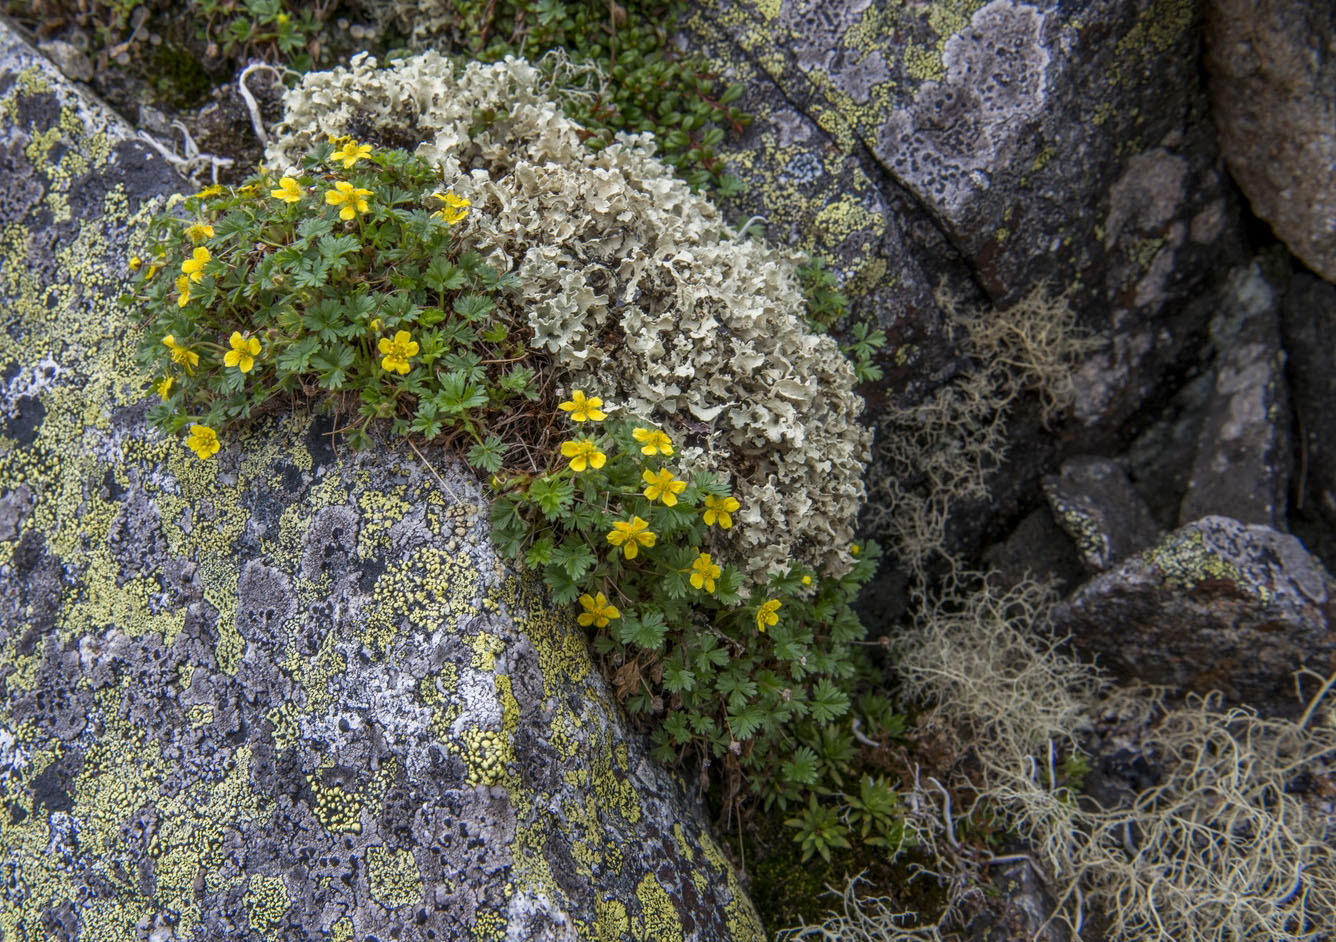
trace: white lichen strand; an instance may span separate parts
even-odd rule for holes
[[[625,412],[665,427],[681,445],[687,470],[710,469],[728,477],[743,508],[719,546],[757,580],[799,561],[837,574],[847,570],[854,523],[865,497],[862,479],[872,434],[857,421],[864,404],[854,392],[855,375],[833,339],[810,332],[804,320],[804,301],[794,274],[799,256],[736,235],[709,200],[695,193],[655,156],[651,137],[623,135],[604,151],[592,152],[581,141],[579,126],[565,116],[537,69],[518,59],[456,67],[433,51],[380,68],[371,57],[357,57],[348,68],[309,74],[285,97],[286,115],[266,156],[273,166],[289,167],[330,135],[357,134],[375,141],[421,140],[416,152],[441,168],[443,186],[473,201],[465,240],[501,270],[516,271],[520,286],[511,298],[527,312],[535,340],[569,377],[570,385],[594,392]]]

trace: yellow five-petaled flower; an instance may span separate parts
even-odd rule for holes
[[[295,178],[285,176],[279,180],[278,188],[270,190],[271,197],[278,199],[290,204],[296,203],[302,199],[303,191]]]
[[[353,186],[345,181],[337,181],[334,185],[334,189],[327,191],[325,198],[327,203],[335,206],[342,205],[339,215],[342,220],[353,220],[357,214],[368,212],[368,205],[365,197],[373,195],[371,190]]]
[[[678,501],[676,496],[686,489],[686,482],[675,479],[671,472],[665,469],[661,469],[653,473],[648,470],[642,471],[642,479],[647,485],[642,492],[649,501],[660,500],[666,506],[675,506]]]
[[[457,195],[451,192],[436,192],[431,195],[447,205],[431,214],[441,219],[451,226],[458,224],[467,216],[471,205],[471,200]]]
[[[171,351],[172,360],[186,369],[187,373],[193,373],[193,369],[199,364],[199,355],[192,351],[178,344],[171,333],[163,337],[162,343]]]
[[[567,441],[562,444],[561,453],[564,457],[570,459],[569,466],[574,472],[583,472],[589,467],[596,469],[602,468],[606,461],[606,455],[600,451],[594,442],[586,441]]]
[[[720,498],[707,494],[704,498],[705,511],[702,517],[707,526],[717,525],[722,529],[729,529],[732,525],[731,513],[737,511],[740,507],[739,501],[730,496]]]
[[[225,354],[224,359],[225,366],[238,368],[242,373],[247,373],[253,368],[254,360],[261,352],[261,343],[257,337],[245,337],[240,333],[234,331],[229,340],[232,349]]]
[[[607,541],[614,546],[621,547],[626,559],[635,559],[641,546],[648,548],[654,547],[658,535],[648,529],[648,521],[634,515],[630,521],[614,521],[612,530],[606,536]]]
[[[188,276],[182,275],[175,280],[175,287],[179,293],[177,302],[179,307],[183,307],[190,301],[190,280]]]
[[[592,596],[584,594],[579,597],[579,601],[585,611],[578,616],[577,620],[580,626],[594,625],[599,628],[606,627],[611,620],[620,618],[620,611],[616,606],[611,604],[601,591]]]
[[[174,381],[172,376],[166,376],[161,381],[154,385],[154,390],[164,401],[169,398],[172,385]]]
[[[381,338],[378,343],[379,352],[383,355],[382,368],[387,371],[403,374],[409,373],[411,366],[408,360],[417,355],[421,346],[413,339],[408,331],[400,330],[395,335],[393,339]]]
[[[607,415],[599,409],[603,404],[603,400],[598,397],[587,397],[583,391],[578,389],[573,391],[571,400],[560,403],[558,408],[563,411],[570,412],[572,421],[579,423],[586,421],[603,421]]]
[[[778,600],[772,599],[763,603],[756,612],[756,622],[759,631],[764,632],[767,627],[776,625],[779,619],[778,612],[782,603]]]
[[[211,254],[207,248],[199,246],[193,249],[191,258],[182,263],[182,273],[194,282],[198,282],[202,279],[204,266],[211,260]]]
[[[700,553],[693,563],[690,578],[691,585],[698,590],[702,589],[707,592],[714,593],[716,586],[716,580],[721,576],[721,567],[713,562],[709,553]]]
[[[193,424],[186,444],[201,459],[207,459],[220,450],[221,446],[216,432],[211,428],[198,424]]]
[[[342,161],[344,169],[351,169],[359,159],[369,158],[373,148],[367,144],[360,144],[351,138],[347,138],[339,149],[331,153],[331,160]]]
[[[633,428],[632,434],[635,440],[642,444],[641,453],[647,456],[653,456],[657,454],[668,456],[673,455],[674,451],[671,440],[664,432],[641,427]]]
[[[215,231],[211,224],[198,222],[193,224],[186,229],[186,234],[192,243],[198,243],[203,241],[207,238],[214,238]]]

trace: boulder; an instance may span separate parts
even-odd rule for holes
[[[1238,256],[1239,232],[1198,72],[1200,23],[1193,0],[1084,0],[1054,5],[1011,1],[875,4],[867,0],[697,0],[683,39],[748,88],[740,105],[757,116],[749,131],[725,155],[749,185],[734,214],[764,216],[770,236],[831,257],[864,316],[879,321],[890,337],[887,394],[914,400],[956,375],[958,350],[933,291],[941,285],[973,305],[1006,308],[1043,282],[1069,299],[1085,325],[1110,332],[1109,344],[1087,362],[1077,414],[1083,424],[1108,433],[1159,391],[1166,365],[1188,355],[1205,311],[1184,306],[1220,263]]]
[[[1280,291],[1267,277],[1258,261],[1234,270],[1222,287],[1218,309],[1210,328],[1212,343],[1217,353],[1214,366],[1215,386],[1198,433],[1196,452],[1180,509],[1179,520],[1185,524],[1212,514],[1227,515],[1241,521],[1284,529],[1291,463],[1289,393],[1285,378],[1285,354],[1280,345]]]
[[[1336,668],[1336,581],[1296,538],[1269,528],[1214,515],[1172,531],[1155,546],[1086,583],[1055,610],[1055,624],[1069,634],[1083,656],[1093,657],[1119,681],[1165,685],[1173,693],[1221,691],[1229,702],[1247,704],[1268,715],[1297,716],[1313,689],[1297,697],[1293,674],[1305,667],[1326,677]]]
[[[1327,281],[1336,281],[1336,5],[1306,0],[1206,0],[1203,5],[1212,114],[1228,167],[1258,216],[1265,220],[1298,258]]]
[[[705,823],[698,799],[650,757],[591,663],[581,632],[492,550],[480,484],[439,452],[342,454],[331,441],[331,420],[300,414],[267,419],[207,462],[150,429],[145,378],[136,366],[138,319],[115,303],[149,218],[180,185],[168,166],[104,108],[79,96],[52,66],[0,25],[0,317],[0,800],[0,938],[129,942],[141,940],[762,939],[759,920]]]
[[[1124,470],[1111,459],[1087,456],[1064,461],[1059,474],[1044,478],[1043,489],[1054,517],[1076,546],[1086,568],[1096,572],[1105,570],[1133,553],[1144,549],[1154,542],[1159,534],[1149,510],[1133,487]]]

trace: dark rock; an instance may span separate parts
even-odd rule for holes
[[[1336,665],[1336,633],[1333,628],[1336,582],[1296,538],[1268,528],[1217,516],[1205,518],[1168,534],[1158,545],[1084,585],[1056,609],[1055,622],[1085,656],[1094,657],[1120,681],[1165,685],[1172,693],[1222,691],[1229,702],[1248,704],[1270,715],[1297,715],[1303,706],[1294,695],[1293,673],[1305,666],[1327,676]]]
[[[1024,517],[1005,541],[988,547],[983,557],[990,573],[995,573],[1005,587],[1013,587],[1028,579],[1049,580],[1057,592],[1064,594],[1079,585],[1087,574],[1069,534],[1057,524],[1048,508],[1040,507]]]
[[[1284,377],[1284,354],[1280,347],[1279,295],[1256,262],[1232,273],[1222,293],[1220,308],[1210,328],[1217,355],[1213,396],[1201,428],[1194,463],[1180,511],[1180,522],[1187,523],[1212,514],[1228,515],[1243,522],[1283,528],[1290,467],[1288,395]]]
[[[1202,4],[1213,115],[1227,165],[1258,216],[1267,221],[1296,256],[1328,281],[1336,280],[1336,119],[1336,4],[1306,0],[1207,0]]]
[[[1288,360],[1288,377],[1296,423],[1296,472],[1290,514],[1292,528],[1329,568],[1336,567],[1336,287],[1303,273],[1293,277],[1282,308],[1284,341]]]
[[[1064,462],[1058,475],[1045,477],[1044,492],[1054,517],[1075,544],[1085,565],[1093,571],[1105,570],[1130,555],[1151,545],[1160,534],[1146,506],[1119,465],[1110,459],[1094,457],[1079,457]]]

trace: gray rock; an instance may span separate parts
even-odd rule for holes
[[[995,575],[1005,587],[1013,587],[1029,579],[1052,582],[1055,591],[1064,594],[1081,583],[1087,575],[1076,547],[1068,533],[1060,527],[1047,507],[1040,507],[1025,516],[1004,541],[988,547],[983,556],[988,572]]]
[[[371,939],[762,939],[760,923],[686,787],[651,760],[591,662],[581,632],[493,552],[480,484],[437,452],[424,461],[388,448],[361,457],[335,454],[327,420],[298,416],[261,424],[206,462],[149,428],[146,378],[136,365],[137,320],[117,305],[131,253],[143,252],[145,223],[181,181],[108,110],[80,97],[53,67],[0,23],[0,308],[5,326],[0,352],[0,842],[4,938],[131,942],[138,940]]]
[[[78,81],[90,81],[93,76],[92,64],[82,50],[70,43],[62,40],[48,40],[38,45],[38,49],[49,58],[66,77]]]
[[[1332,622],[1336,582],[1296,538],[1268,528],[1214,515],[1175,530],[1151,549],[1090,580],[1055,611],[1056,627],[1070,633],[1081,654],[1094,657],[1120,680],[1165,685],[1175,692],[1221,690],[1231,702],[1247,704],[1271,715],[1296,715],[1303,705],[1295,695],[1292,674],[1305,666],[1327,676],[1336,666],[1336,638]]]
[[[1301,273],[1293,277],[1282,308],[1284,341],[1288,359],[1288,376],[1296,422],[1296,466],[1294,498],[1289,511],[1293,528],[1330,568],[1336,564],[1336,286]]]
[[[1046,477],[1042,486],[1054,517],[1075,544],[1086,567],[1093,571],[1103,571],[1132,554],[1150,546],[1160,534],[1148,509],[1121,467],[1110,459],[1095,457],[1078,457],[1063,463],[1059,474]]]
[[[1207,0],[1203,5],[1213,116],[1228,166],[1258,216],[1266,220],[1296,256],[1328,281],[1336,281],[1336,4],[1307,0]]]
[[[1233,272],[1223,289],[1219,310],[1210,328],[1217,355],[1213,396],[1199,434],[1197,450],[1180,511],[1182,524],[1213,514],[1227,515],[1244,522],[1283,528],[1291,463],[1288,396],[1280,338],[1279,295],[1257,262]]]

